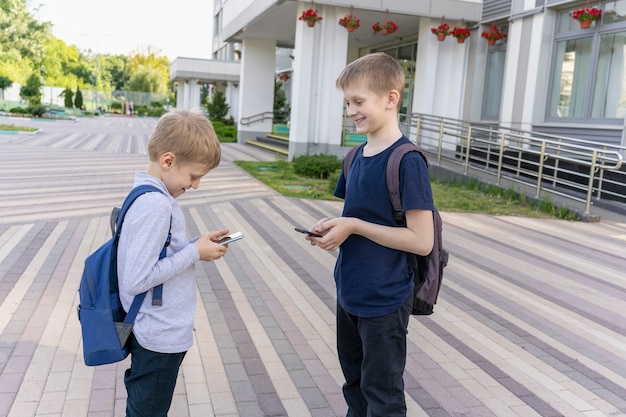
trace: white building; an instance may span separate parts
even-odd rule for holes
[[[602,19],[583,30],[570,12],[588,4],[584,1],[540,0],[406,0],[316,1],[264,0],[214,0],[214,59],[200,63],[205,66],[197,73],[185,70],[199,60],[176,59],[170,76],[179,81],[179,105],[189,107],[198,104],[196,85],[214,80],[224,83],[233,115],[238,122],[238,141],[272,132],[273,88],[277,71],[276,48],[292,48],[292,65],[278,64],[291,74],[289,85],[291,108],[289,139],[289,158],[306,153],[346,154],[342,134],[345,130],[342,95],[335,88],[336,77],[347,63],[370,52],[383,51],[397,58],[406,67],[407,85],[402,111],[406,115],[422,113],[518,129],[542,132],[624,145],[624,115],[626,111],[626,84],[624,52],[626,45],[626,0],[596,1],[592,5],[602,9]],[[469,27],[472,35],[462,44],[450,36],[440,42],[430,30],[444,21],[452,27]],[[490,46],[480,33],[494,23],[508,35]],[[390,21],[397,23],[398,31],[384,36],[371,30],[373,23]],[[337,22],[349,12],[360,19],[360,27],[350,33]],[[311,27],[297,18],[312,6],[323,19]],[[224,66],[224,72],[216,71],[218,65]]]

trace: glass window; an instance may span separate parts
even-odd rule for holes
[[[607,24],[619,22],[626,21],[626,0],[618,0],[616,1],[610,1],[605,3],[602,20],[603,24]]]
[[[591,117],[596,118],[623,118],[626,113],[626,84],[625,69],[626,67],[624,58],[626,49],[626,33],[602,35],[600,43],[600,48],[594,92]]]
[[[503,84],[505,64],[506,49],[490,49],[487,58],[487,65],[485,75],[485,84],[483,102],[483,111],[482,118],[486,120],[496,120],[499,118]]]
[[[403,123],[410,121],[410,114],[412,107],[412,101],[414,86],[414,82],[416,67],[417,43],[411,43],[392,48],[376,50],[372,52],[383,52],[397,59],[400,64],[404,69],[406,82],[402,103],[399,111],[400,115],[400,122]]]
[[[556,63],[554,67],[553,80],[557,80],[553,83],[551,99],[550,114],[551,117],[584,117],[584,109],[586,88],[589,78],[592,37],[563,41],[557,43],[557,50]]]
[[[624,57],[626,53],[626,0],[614,0],[588,6],[601,8],[603,12],[602,19],[594,22],[593,26],[587,29],[581,28],[577,21],[571,18],[571,13],[575,8],[561,12],[558,19],[558,32],[555,40],[556,44],[551,84],[548,100],[549,103],[547,117],[555,119],[603,119],[607,122],[617,123],[626,116],[626,63]]]

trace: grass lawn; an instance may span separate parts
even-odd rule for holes
[[[21,126],[10,125],[6,124],[0,124],[0,131],[4,130],[5,131],[23,131],[30,132],[35,131],[38,129],[37,128]]]
[[[440,211],[481,213],[495,215],[503,215],[540,218],[560,218],[570,220],[575,220],[575,214],[568,210],[558,209],[548,202],[544,202],[538,205],[527,203],[523,197],[514,191],[491,186],[487,187],[481,186],[477,183],[466,185],[431,181],[434,201]],[[336,179],[315,179],[298,176],[293,171],[291,163],[285,161],[265,162],[237,161],[235,163],[262,182],[284,195],[292,197],[341,201],[332,195]]]

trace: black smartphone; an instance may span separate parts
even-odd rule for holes
[[[323,235],[313,232],[311,232],[307,230],[302,228],[296,227],[295,230],[301,233],[303,233],[313,237],[323,237]]]

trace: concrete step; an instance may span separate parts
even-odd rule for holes
[[[265,141],[255,140],[246,140],[245,142],[246,144],[260,148],[287,156],[289,152],[288,150],[288,146],[275,145]]]

